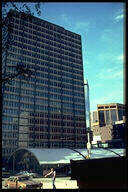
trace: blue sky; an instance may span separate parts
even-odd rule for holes
[[[83,59],[84,75],[84,79],[87,79],[89,84],[90,90],[90,110],[92,111],[97,109],[97,104],[118,103],[124,103],[124,47],[125,49],[124,40],[124,36],[125,32],[124,23],[125,3],[103,3],[73,3],[75,2],[69,3],[53,3],[47,2],[49,3],[41,3],[41,10],[42,12],[40,18],[61,26],[68,30],[72,31],[81,35],[82,37],[82,51]]]

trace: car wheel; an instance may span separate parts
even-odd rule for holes
[[[9,189],[9,185],[4,186],[8,189]]]

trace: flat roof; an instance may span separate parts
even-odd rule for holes
[[[79,34],[64,28],[64,27],[61,26],[54,23],[52,23],[48,21],[33,15],[31,15],[31,17],[38,21],[45,22],[49,24],[64,30],[67,31],[72,34],[79,36],[81,39],[81,35]],[[9,13],[14,12],[18,14],[22,14],[21,13],[28,15],[27,13],[23,12],[19,12],[13,9],[10,9],[8,13],[11,12]],[[30,15],[30,14],[29,13],[29,15]]]
[[[109,103],[107,104],[97,104],[97,106],[104,106],[115,105],[119,105],[124,106],[126,104],[116,103]]]

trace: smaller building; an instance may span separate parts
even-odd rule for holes
[[[124,123],[119,123],[121,124],[117,124],[113,125],[112,134],[112,140],[108,141],[109,147],[114,147],[118,148],[125,147],[126,140],[126,136],[125,132],[126,128],[126,124]]]
[[[120,123],[122,124],[117,124],[113,125],[113,139],[123,139],[121,140],[125,141],[125,123]]]
[[[97,126],[92,127],[93,135],[93,139],[92,144],[95,144],[100,141],[102,143],[109,143],[109,147],[124,147],[126,142],[125,133],[125,123],[121,123],[119,124],[109,125],[101,127]]]
[[[100,127],[101,127],[112,124],[112,125],[115,124],[116,120],[117,121],[123,120],[123,116],[125,116],[125,105],[123,104],[116,103],[113,103],[109,104],[98,104],[97,107],[98,115],[98,119]]]
[[[93,123],[98,122],[98,112],[96,111],[92,111],[91,114],[91,122]]]
[[[101,128],[101,137],[102,143],[104,143],[109,140],[112,140],[113,136],[113,125],[108,125]]]
[[[101,130],[99,126],[98,125],[96,126],[91,127],[93,133],[93,137],[92,144],[96,144],[98,142],[96,141],[101,141]]]
[[[93,139],[92,144],[96,144],[98,142],[104,143],[109,142],[110,144],[113,140],[115,144],[115,140],[120,140],[120,143],[125,143],[124,139],[123,138],[125,134],[124,128],[121,128],[126,126],[122,124],[126,123],[125,122],[125,105],[117,103],[112,103],[110,104],[101,104],[97,105],[97,111],[92,112],[91,125],[91,129],[93,132]],[[118,136],[115,135],[117,134]],[[122,144],[121,145],[122,147]]]
[[[93,142],[92,143],[94,144],[98,142],[96,141],[102,141],[100,142],[105,143],[107,141],[112,139],[112,130],[113,126],[111,125],[106,126],[102,127],[102,128],[98,126],[94,126],[92,127],[93,135]]]

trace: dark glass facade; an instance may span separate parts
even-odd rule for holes
[[[104,126],[105,124],[105,120],[104,111],[102,110],[103,111],[98,111],[99,118],[100,126]]]
[[[9,74],[7,73],[16,74],[16,65],[22,65],[27,71],[28,67],[32,73],[29,79],[22,75],[17,76],[10,83],[6,82],[3,86],[3,103],[2,126],[2,134],[3,157],[7,157],[15,150],[20,147],[53,148],[69,147],[78,148],[82,148],[86,146],[85,104],[84,95],[83,70],[82,55],[81,36],[65,29],[61,27],[35,17],[30,18],[24,14],[11,11],[9,14],[9,19],[11,23],[11,33],[12,43],[7,52],[3,53],[3,73]]]

